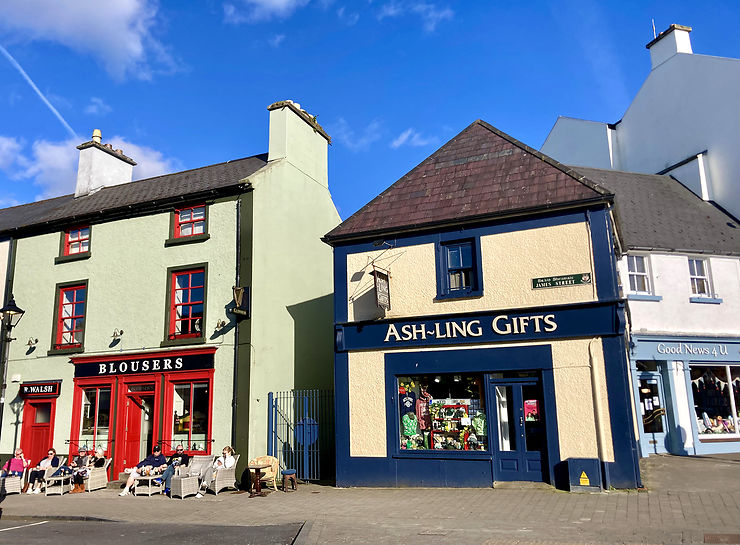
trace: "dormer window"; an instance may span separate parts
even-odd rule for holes
[[[64,250],[63,255],[74,255],[89,252],[90,234],[90,229],[88,225],[83,227],[79,227],[65,231],[64,238]]]

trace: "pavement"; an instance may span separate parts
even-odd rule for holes
[[[201,498],[172,499],[161,496],[119,497],[116,490],[106,489],[90,493],[60,496],[10,495],[1,503],[0,542],[27,543],[67,543],[60,534],[53,534],[54,525],[64,522],[64,527],[77,529],[77,539],[68,543],[88,543],[79,537],[94,536],[96,544],[123,531],[167,536],[178,530],[178,525],[189,528],[190,543],[292,543],[296,545],[331,544],[394,544],[415,545],[460,544],[505,545],[667,544],[740,543],[740,454],[697,457],[653,456],[641,461],[645,490],[576,494],[540,487],[513,486],[491,489],[454,489],[432,488],[391,489],[361,488],[342,489],[311,484],[299,486],[297,492],[272,492],[265,497],[251,498],[244,492],[226,492]],[[128,534],[127,543],[138,542]]]

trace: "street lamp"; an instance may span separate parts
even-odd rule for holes
[[[0,361],[0,365],[2,365],[2,383],[0,393],[0,434],[2,427],[3,410],[5,403],[7,369],[8,365],[9,347],[10,342],[14,340],[11,336],[11,331],[19,322],[26,312],[16,305],[13,295],[11,294],[10,300],[4,307],[0,308],[0,312],[4,323],[4,333],[0,341],[2,344],[2,361]]]

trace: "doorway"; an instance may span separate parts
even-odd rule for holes
[[[53,437],[55,410],[55,403],[50,400],[37,401],[26,401],[24,406],[21,439],[22,448],[26,456],[30,458],[33,464],[37,464],[41,459],[46,457],[49,448],[53,447]]]
[[[494,478],[499,481],[547,481],[547,438],[541,381],[536,373],[516,373],[520,375],[530,375],[519,378],[489,378],[488,396],[493,406],[493,413],[496,419],[492,431]]]
[[[641,439],[643,454],[668,453],[667,436],[667,423],[662,380],[660,373],[643,373],[638,375],[638,391],[641,415],[642,434]]]
[[[129,392],[126,396],[125,405],[123,445],[122,454],[122,468],[132,467],[149,454],[154,444],[154,384],[150,385],[138,385],[129,387]]]

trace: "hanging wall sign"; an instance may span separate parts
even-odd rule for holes
[[[60,394],[60,382],[33,382],[31,383],[22,383],[19,390],[21,397],[25,398],[44,397],[58,397]]]
[[[374,269],[373,272],[377,306],[386,310],[390,310],[389,273],[378,269]]]
[[[210,369],[214,368],[214,352],[182,354],[175,353],[169,354],[139,354],[134,357],[104,360],[96,360],[91,362],[75,361],[75,377],[94,377],[118,375],[143,374]]]
[[[592,282],[590,273],[578,273],[580,274],[575,274],[556,276],[551,276],[532,279],[532,289],[552,288],[570,286],[587,284],[591,284]]]

